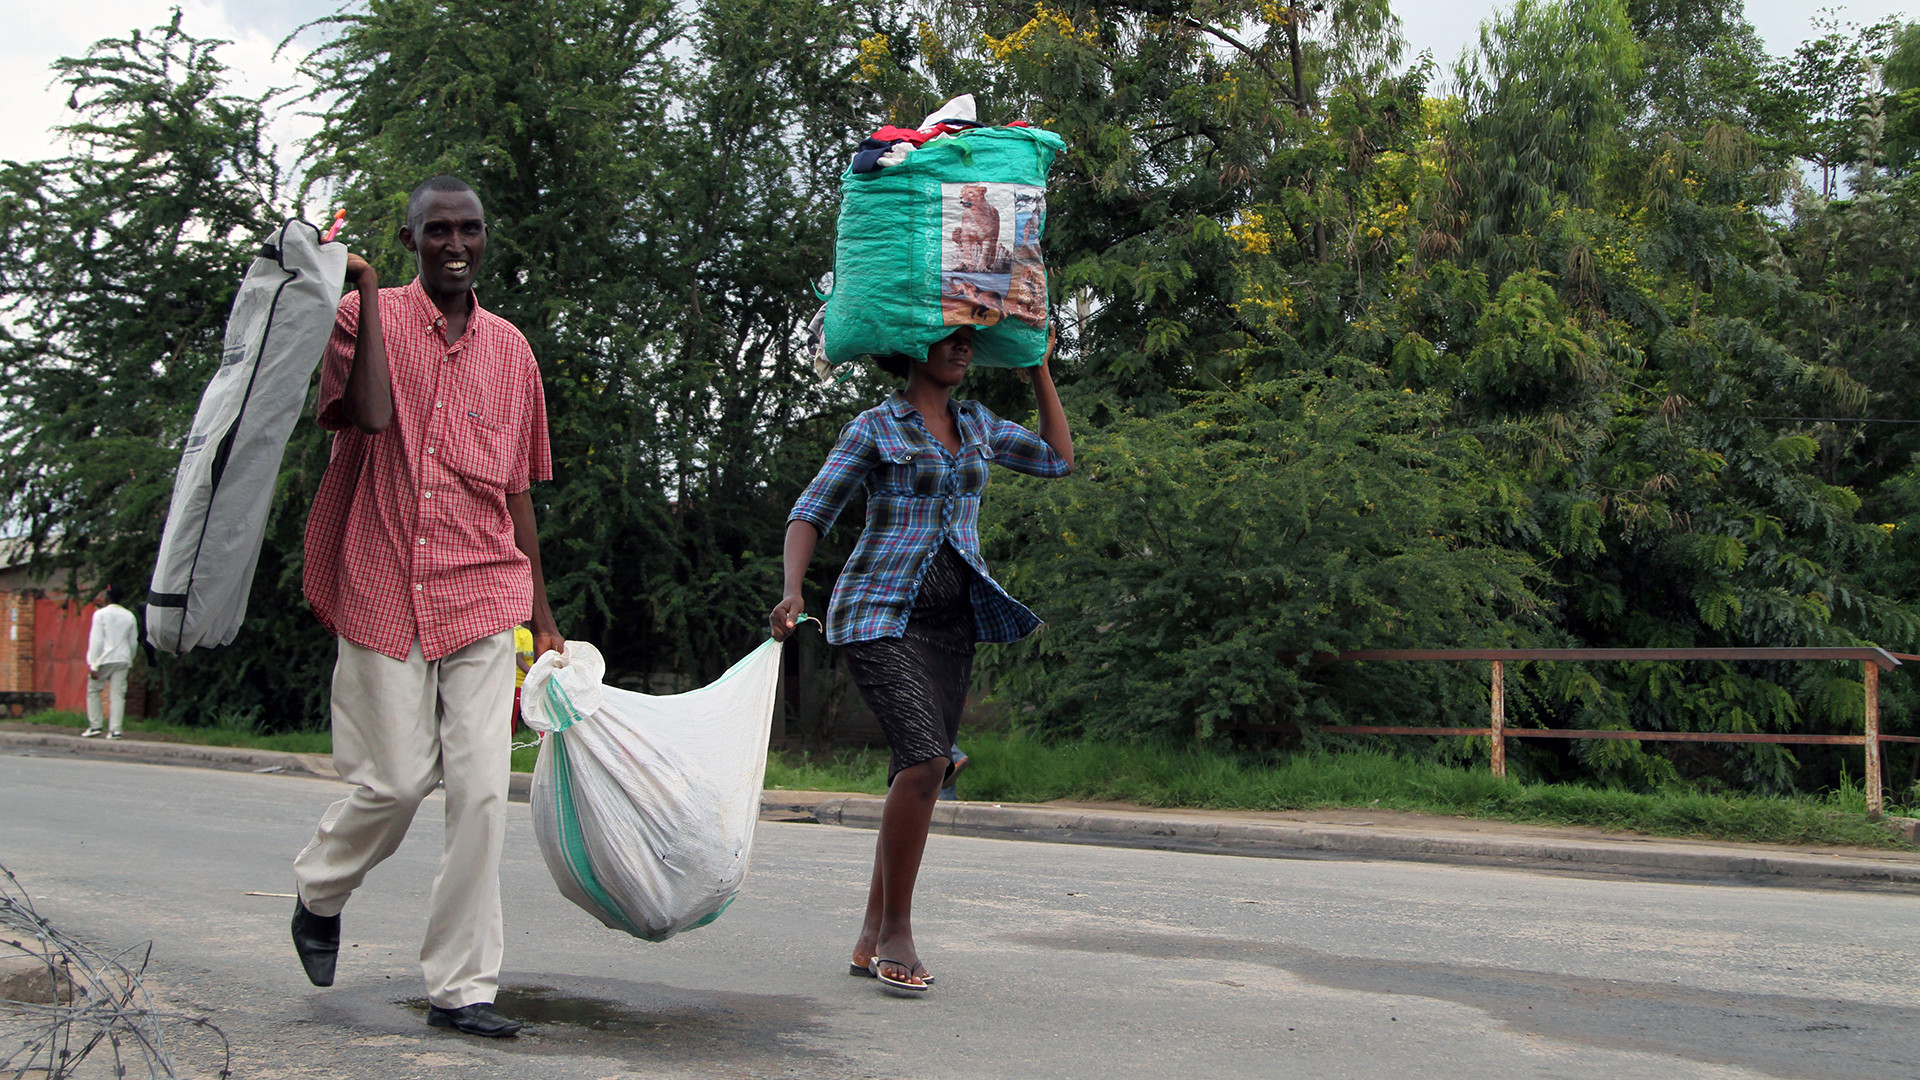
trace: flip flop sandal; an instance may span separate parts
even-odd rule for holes
[[[848,972],[849,976],[867,978],[878,978],[871,968],[850,962]],[[929,988],[935,984],[935,977],[931,974],[924,974],[921,979]],[[924,963],[919,968],[924,971]]]
[[[870,972],[879,982],[883,990],[896,996],[907,997],[916,997],[924,995],[933,988],[923,977],[919,984],[889,977],[881,972],[881,964],[888,964],[911,971],[909,966],[899,961],[882,957],[874,957],[870,962]]]

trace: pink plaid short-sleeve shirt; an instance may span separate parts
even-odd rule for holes
[[[384,655],[405,660],[416,638],[429,662],[522,622],[530,616],[532,589],[529,559],[516,547],[505,498],[552,476],[544,397],[537,363],[519,330],[474,303],[464,336],[450,345],[444,338],[445,320],[417,282],[379,291],[380,312],[395,407],[393,423],[380,434],[361,433],[347,419],[342,406],[359,324],[359,292],[344,296],[322,368],[317,417],[321,427],[334,431],[330,461],[307,522],[303,587],[308,602],[328,631]]]

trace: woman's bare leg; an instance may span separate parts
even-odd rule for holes
[[[879,936],[880,919],[883,902],[883,895],[881,860],[881,844],[877,838],[869,892],[862,927],[849,963],[866,968],[874,952],[874,946]]]
[[[944,756],[919,763],[896,773],[885,803],[876,848],[876,858],[862,930],[854,952],[854,964],[876,955],[899,961],[908,970],[891,972],[895,978],[908,978],[919,963],[911,926],[912,898],[938,793],[949,764]]]

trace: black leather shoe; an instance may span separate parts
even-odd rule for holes
[[[325,987],[333,985],[339,946],[341,920],[339,915],[328,917],[318,916],[307,910],[302,902],[296,899],[296,909],[292,918],[291,931],[293,944],[308,978],[314,986]]]
[[[430,1005],[427,1020],[429,1026],[453,1029],[467,1034],[493,1038],[513,1037],[524,1027],[521,1022],[505,1017],[496,1010],[493,1004],[482,1002],[458,1008],[448,1009]]]

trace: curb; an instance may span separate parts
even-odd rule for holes
[[[103,738],[82,740],[76,735],[20,732],[0,732],[0,751],[38,755],[93,758],[148,764],[167,764],[271,774],[304,775],[338,780],[330,755],[310,754],[128,739],[112,741]]]
[[[1920,886],[1920,863],[1818,856],[1774,851],[1757,852],[1676,842],[1625,840],[1617,842],[1491,836],[1212,820],[1147,813],[1099,812],[983,803],[945,802],[936,805],[932,830],[953,835],[1283,858],[1356,856],[1424,861],[1491,861],[1503,864],[1647,875],[1734,877],[1785,884],[1845,883],[1905,887]],[[877,830],[884,801],[862,797],[827,800],[816,808],[816,819],[824,824]]]
[[[339,781],[331,755],[296,753],[127,739],[112,741],[101,739],[82,740],[76,735],[0,731],[0,753],[102,759],[144,764],[189,766],[232,771],[303,776]],[[532,774],[511,773],[509,781],[509,801],[529,802]]]

